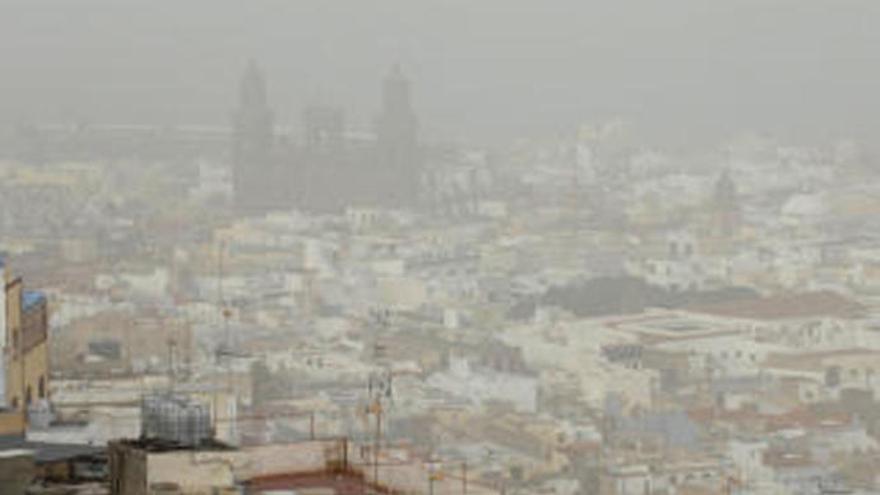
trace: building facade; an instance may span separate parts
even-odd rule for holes
[[[4,338],[4,391],[5,403],[10,411],[25,415],[28,406],[40,400],[47,400],[49,396],[48,322],[48,310],[46,297],[42,292],[25,290],[22,278],[12,276],[9,267],[0,263],[0,270],[4,286],[2,297],[3,316],[2,327]]]
[[[338,108],[320,105],[308,107],[303,113],[304,138],[296,139],[276,133],[273,113],[269,105],[266,82],[256,63],[250,62],[241,81],[239,99],[233,125],[233,182],[236,206],[240,211],[253,212],[294,208],[314,212],[340,213],[351,207],[382,207],[408,209],[417,206],[422,178],[422,153],[418,141],[418,122],[411,103],[410,82],[396,66],[382,83],[381,106],[372,137],[354,136],[346,133],[344,113]]]

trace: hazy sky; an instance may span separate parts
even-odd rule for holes
[[[317,99],[346,106],[351,123],[368,125],[377,106],[378,79],[397,60],[414,79],[416,103],[428,134],[445,137],[503,137],[568,128],[576,123],[619,115],[669,136],[710,135],[749,129],[871,136],[880,126],[880,1],[869,0],[235,0],[0,0],[0,120],[183,123],[226,123],[239,74],[249,56],[258,59],[267,72],[271,97],[281,120],[297,122],[302,106]]]

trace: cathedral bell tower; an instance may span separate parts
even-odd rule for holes
[[[233,132],[233,180],[236,206],[242,209],[259,209],[269,207],[284,194],[279,189],[280,182],[272,158],[272,150],[274,143],[274,116],[269,107],[265,79],[257,64],[252,60],[248,64],[240,83],[238,108],[234,111]]]
[[[713,228],[716,234],[723,237],[730,237],[735,235],[739,230],[741,222],[741,209],[736,185],[730,175],[729,171],[725,170],[716,182],[712,205],[713,217]]]
[[[394,66],[382,83],[381,110],[377,123],[378,167],[377,173],[382,177],[382,183],[387,184],[386,199],[392,202],[392,206],[412,206],[418,201],[418,191],[421,180],[421,172],[418,142],[418,120],[412,107],[410,83],[399,66]]]

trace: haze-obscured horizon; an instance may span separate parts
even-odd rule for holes
[[[446,140],[493,139],[570,131],[580,123],[620,117],[631,121],[653,138],[696,142],[751,130],[818,139],[848,136],[867,139],[880,129],[880,99],[873,97],[880,86],[880,3],[867,0],[817,1],[796,0],[715,2],[700,0],[599,2],[591,0],[504,0],[258,1],[192,0],[171,2],[91,0],[73,3],[60,0],[0,0],[0,122],[67,123],[228,124],[240,73],[249,57],[258,60],[267,74],[271,103],[282,124],[298,125],[302,107],[317,100],[342,106],[353,127],[368,127],[377,108],[379,80],[398,61],[414,82],[414,98],[426,135]]]

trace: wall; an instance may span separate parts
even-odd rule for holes
[[[0,493],[7,495],[23,495],[26,488],[34,478],[35,470],[33,454],[27,451],[10,451],[5,455],[0,455]]]
[[[25,418],[21,411],[2,411],[0,414],[0,436],[13,435],[24,435],[25,431]]]
[[[25,405],[29,390],[32,401],[38,400],[41,378],[44,382],[43,390],[48,392],[48,343],[43,341],[25,353],[23,360],[14,355],[9,361],[7,369],[7,393],[10,398],[10,405],[18,398],[18,409]]]
[[[15,409],[20,409],[23,396],[20,369],[20,365],[17,358],[21,335],[21,306],[22,284],[20,279],[9,279],[5,284],[5,310],[6,316],[5,351],[5,392],[6,404]]]
[[[110,473],[110,495],[147,495],[147,466],[146,462],[147,456],[144,451],[134,448],[122,442],[112,442],[108,447],[108,461]]]
[[[2,259],[0,259],[0,338],[3,338],[3,351],[0,355],[0,362],[5,372],[6,364],[6,351],[7,321],[7,300],[5,287],[7,282],[7,272]],[[0,391],[3,395],[0,399],[0,405],[7,403],[6,388],[6,380],[5,373],[0,373]]]
[[[235,479],[233,472],[234,459],[240,454],[234,451],[214,452],[188,451],[171,452],[147,454],[146,487],[164,484],[176,484],[185,493],[200,493],[211,494],[214,488],[233,486]]]
[[[16,278],[7,283],[5,296],[6,326],[5,345],[8,352],[5,353],[5,382],[4,386],[6,401],[12,409],[21,410],[25,407],[29,390],[31,400],[40,399],[40,390],[44,391],[44,396],[48,396],[48,373],[47,316],[45,303],[41,303],[23,315],[21,306],[23,286],[21,279]]]
[[[116,495],[147,495],[149,487],[166,484],[179,486],[185,494],[213,494],[215,489],[232,486],[236,480],[246,480],[254,478],[325,470],[329,465],[339,465],[343,456],[344,441],[326,441],[304,442],[294,444],[262,446],[237,450],[182,450],[158,452],[147,452],[134,444],[119,442],[110,443],[109,458],[111,474],[111,494]]]

